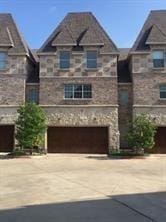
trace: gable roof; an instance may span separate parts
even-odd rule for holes
[[[19,53],[27,55],[34,61],[36,61],[35,60],[30,50],[22,36],[19,31],[17,27],[11,14],[9,13],[0,13],[0,47],[8,47],[8,52],[11,53]]]
[[[158,27],[159,26],[153,25],[150,32],[148,37],[146,41],[146,44],[158,44],[158,43],[162,44],[166,43],[166,34],[161,31]]]
[[[116,46],[115,45],[106,33],[99,23],[91,12],[82,12],[78,13],[68,13],[67,15],[42,46],[39,50],[39,52],[49,52],[54,51],[56,50],[55,46],[62,45],[82,46],[83,45],[97,45],[101,46],[101,52],[104,53],[117,53],[118,51]]]
[[[155,11],[151,11],[140,32],[131,50],[131,52],[134,51],[146,51],[150,49],[148,44],[150,43],[157,44],[164,44],[166,41],[166,10],[153,10]]]
[[[14,46],[14,44],[9,30],[8,27],[2,28],[4,27],[0,27],[0,46],[5,47],[10,47]]]

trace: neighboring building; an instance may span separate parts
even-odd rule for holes
[[[118,49],[95,18],[92,13],[86,12],[68,14],[50,36],[39,50],[30,50],[21,36],[10,14],[0,14],[0,125],[0,151],[11,151],[14,147],[14,122],[17,116],[16,111],[19,105],[27,101],[32,101],[37,103],[43,108],[46,113],[48,122],[48,128],[45,138],[45,148],[48,152],[67,153],[104,153],[128,147],[125,141],[125,135],[128,129],[128,124],[136,114],[147,113],[155,122],[158,127],[155,140],[156,144],[152,152],[161,153],[166,153],[166,35],[166,10],[151,11],[136,41],[131,49]]]
[[[152,117],[155,121],[158,128],[156,138],[156,144],[153,150],[155,152],[166,152],[166,55],[166,10],[161,10],[157,11],[151,11],[143,27],[130,52],[130,69],[132,78],[133,92],[133,115],[141,113],[146,113]]]
[[[92,13],[69,13],[42,46],[38,52],[40,68],[39,76],[40,80],[40,88],[39,103],[47,113],[48,119],[48,132],[46,141],[48,152],[64,152],[69,153],[73,152],[84,153],[106,153],[111,149],[115,150],[119,148],[118,112],[117,69],[117,59],[119,53],[115,45],[100,25]]]
[[[31,77],[38,78],[34,77],[39,74],[35,72],[36,63],[34,58],[30,50],[20,34],[12,17],[10,14],[0,14],[0,151],[11,151],[14,147],[14,123],[16,119],[16,111],[19,105],[25,102],[25,93],[27,89],[27,95],[29,98],[31,91],[28,89],[33,78]],[[34,85],[34,79],[33,81]]]

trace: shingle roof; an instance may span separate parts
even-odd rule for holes
[[[144,51],[149,50],[149,47],[148,42],[154,41],[154,43],[160,43],[160,41],[165,42],[166,36],[166,10],[153,10],[155,11],[151,11],[147,19],[144,24],[142,29],[139,34],[131,50],[131,52],[134,51]]]
[[[75,45],[79,46],[84,45],[101,45],[101,52],[104,53],[116,53],[118,52],[117,48],[96,19],[92,13],[88,12],[81,12],[79,13],[68,13],[67,15],[62,21],[59,25],[50,36],[39,50],[39,52],[47,52],[54,51],[56,50],[55,46],[58,45]]]
[[[158,27],[159,26],[153,25],[150,32],[148,37],[146,41],[146,44],[153,44],[157,43],[155,44],[160,43],[166,43],[166,34],[161,31]]]
[[[3,46],[1,47],[5,46],[9,47],[14,46],[14,44],[9,30],[8,27],[2,28],[4,27],[0,27],[0,46]]]
[[[119,49],[120,53],[118,61],[117,69],[118,75],[118,82],[121,83],[126,83],[131,82],[131,77],[129,69],[128,61],[128,57],[130,49],[128,48],[121,48]]]
[[[9,53],[24,53],[28,55],[34,62],[34,58],[32,54],[31,55],[31,50],[30,50],[22,36],[19,31],[17,27],[11,14],[7,13],[0,13],[0,46],[9,48]]]

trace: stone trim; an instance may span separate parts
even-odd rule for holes
[[[101,55],[116,55],[116,56],[120,55],[120,52],[115,52],[117,53],[113,52],[107,52],[103,53],[105,52],[100,52]]]
[[[147,52],[143,51],[138,52],[140,51],[132,51],[128,53],[131,55],[136,54],[140,55],[138,54],[150,54],[150,51]]]
[[[40,85],[40,83],[39,83],[27,83],[25,84],[29,86],[30,84],[30,86],[33,85],[31,86]]]
[[[137,105],[133,105],[133,109],[134,108],[136,107],[137,108],[141,107],[139,108],[166,108],[166,105],[141,105],[135,104]]]
[[[13,55],[16,56],[14,55],[18,56],[16,55],[23,56],[29,56],[28,53],[15,53],[9,52],[8,55]]]
[[[20,106],[18,105],[0,105],[0,108],[18,108]]]
[[[37,52],[37,55],[41,56],[50,55],[57,55],[57,52]]]
[[[64,108],[62,107],[67,108],[71,107],[82,108],[89,108],[100,107],[98,108],[102,107],[100,108],[107,107],[111,107],[115,108],[113,107],[117,108],[120,106],[118,105],[110,105],[112,104],[108,105],[45,105],[39,104],[40,107],[46,108],[49,107],[47,108],[51,107],[55,108],[54,107],[56,108],[57,106],[57,108],[60,107]]]
[[[128,82],[124,83],[118,82],[118,85],[132,85],[132,82]]]
[[[85,79],[85,76],[40,76],[40,79],[54,78],[55,79],[64,78],[68,79],[73,78],[71,79],[76,78],[80,78]],[[88,78],[97,78],[95,77],[102,78],[117,78],[117,75],[113,76],[88,76]]]
[[[156,45],[160,44],[163,45],[164,44],[165,46],[166,42],[146,42],[147,44],[151,44],[155,45],[158,44]]]

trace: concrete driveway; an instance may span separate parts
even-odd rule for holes
[[[166,222],[166,157],[157,157],[145,159],[115,160],[109,159],[105,156],[89,155],[48,155],[48,156],[29,159],[12,159],[0,160],[0,221],[3,222],[89,222],[143,222],[155,221],[162,222]]]

